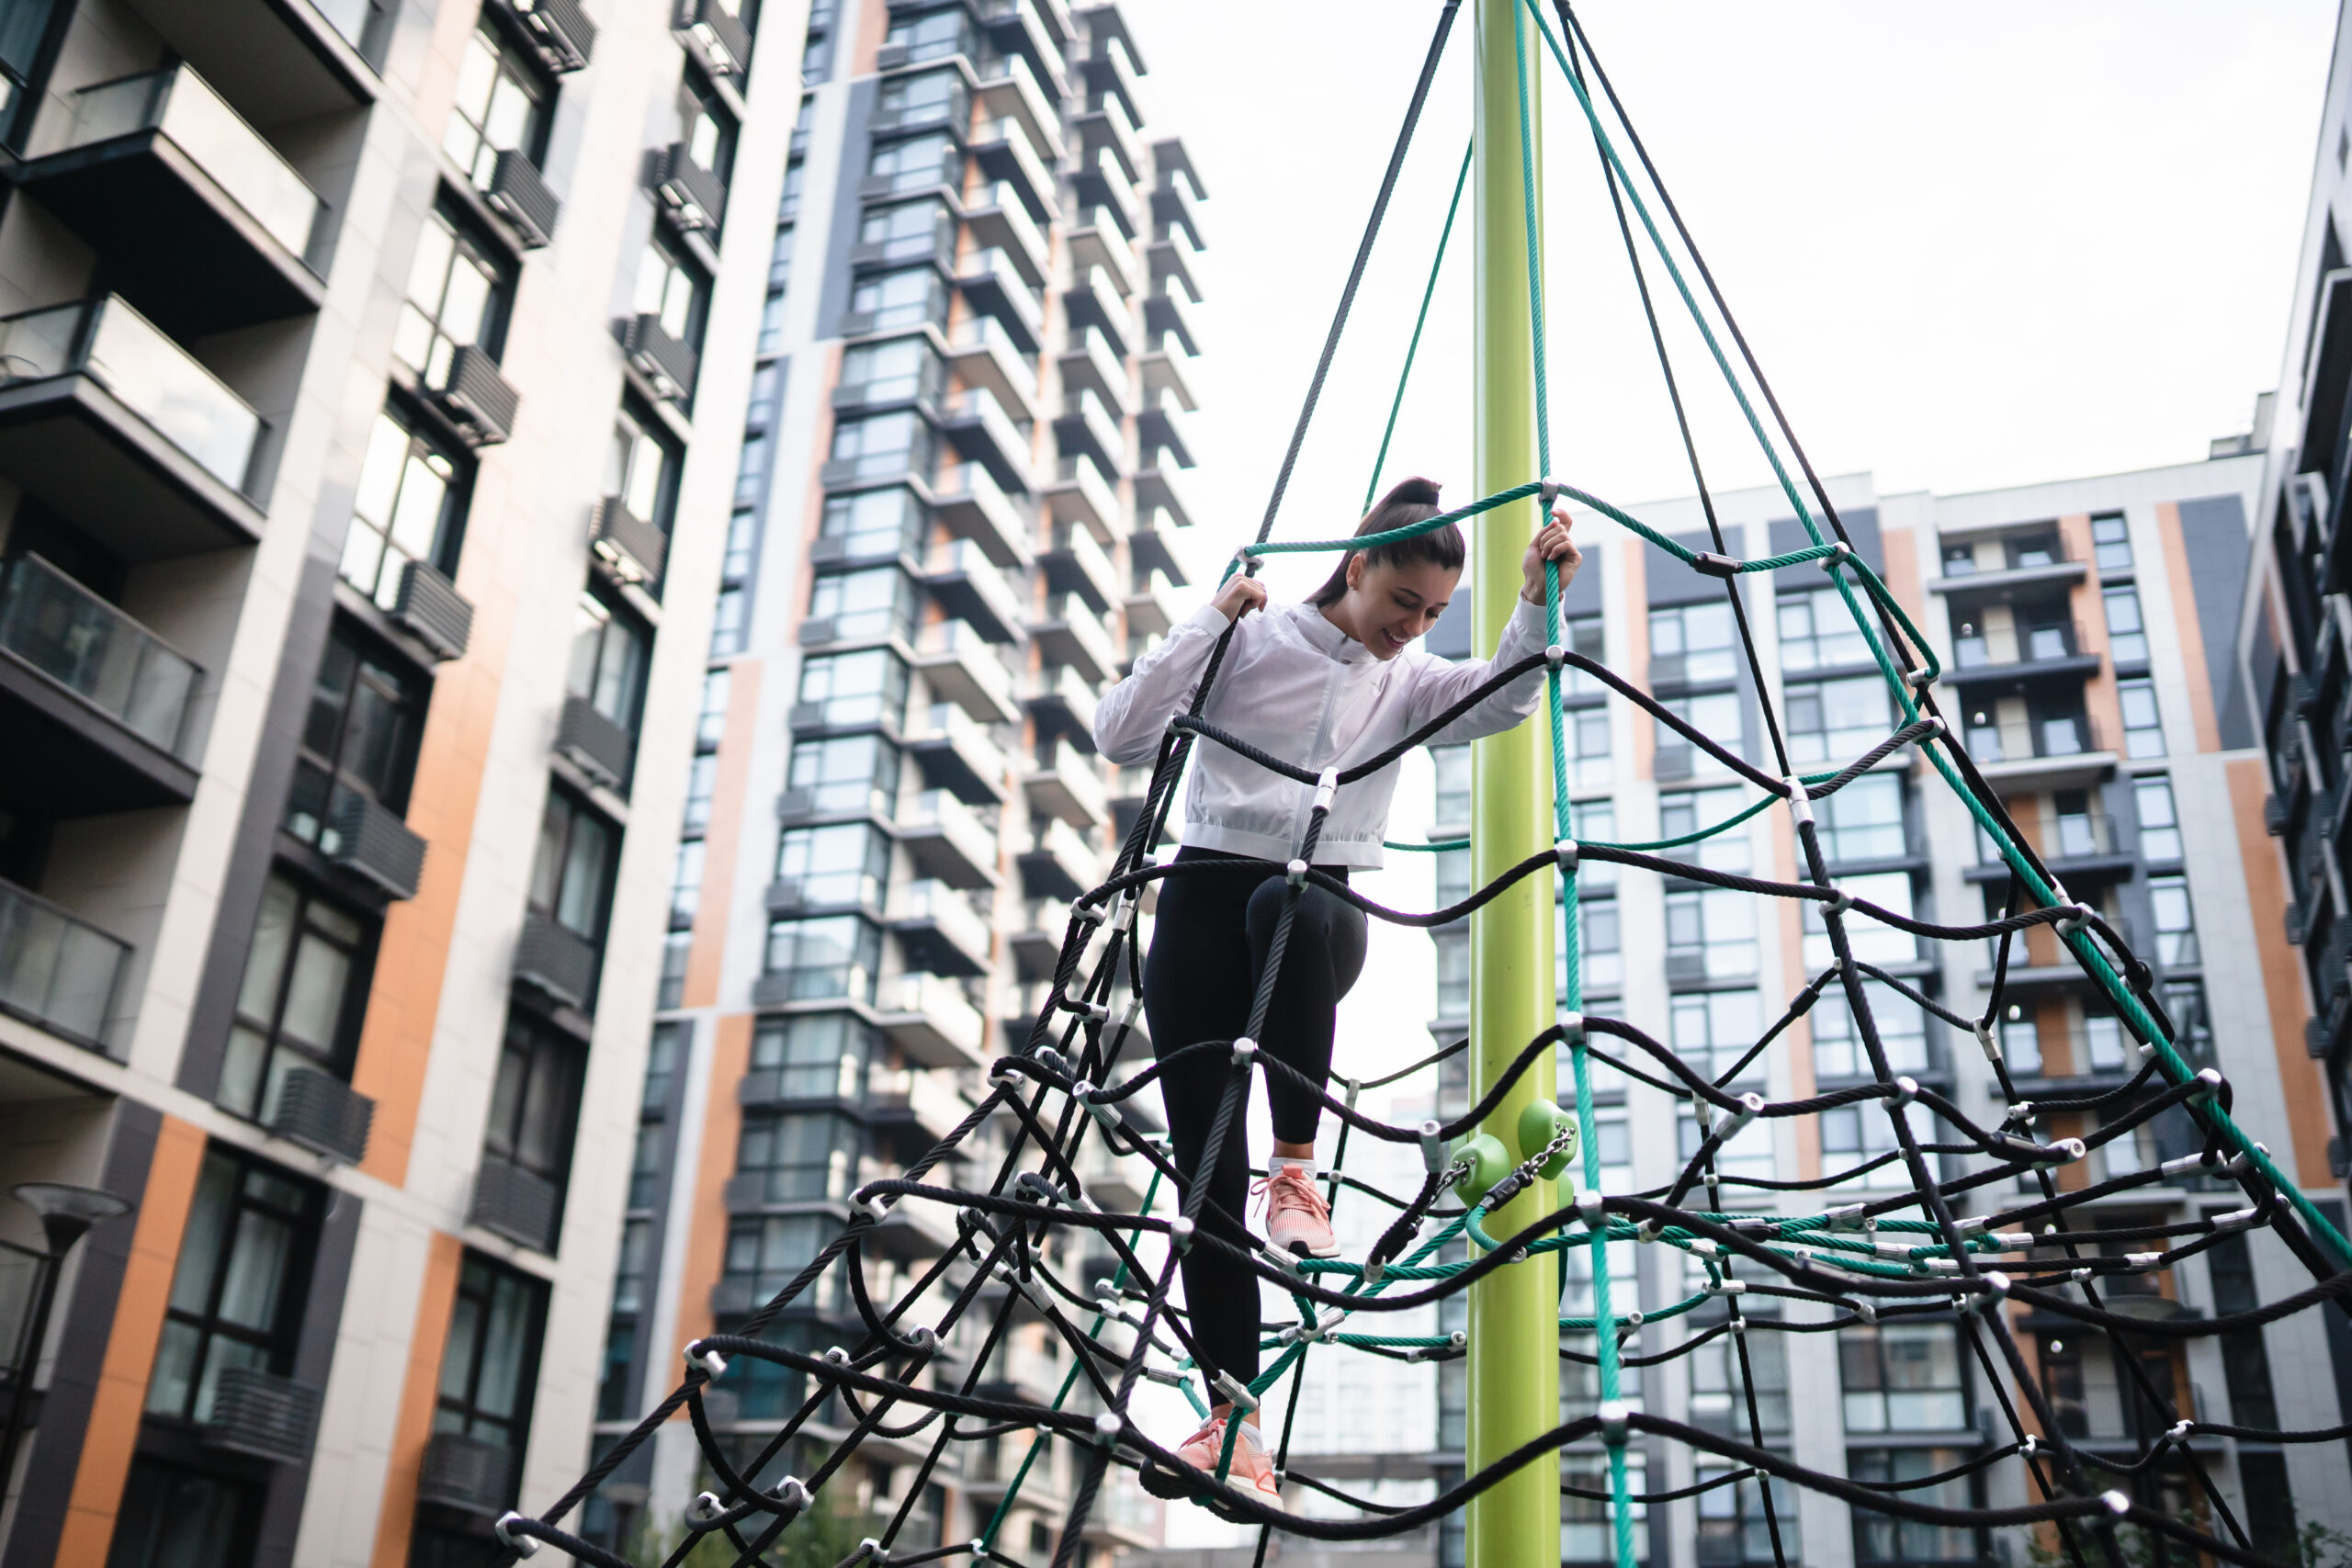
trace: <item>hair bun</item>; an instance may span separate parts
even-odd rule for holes
[[[1436,506],[1440,504],[1440,484],[1434,480],[1418,476],[1404,479],[1396,485],[1383,501],[1382,504],[1403,503]]]

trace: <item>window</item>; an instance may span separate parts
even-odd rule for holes
[[[1966,1428],[1970,1425],[1956,1333],[1950,1324],[1928,1322],[1891,1322],[1873,1326],[1855,1325],[1838,1331],[1838,1347],[1845,1427],[1849,1433],[1944,1431]]]
[[[674,854],[670,902],[669,923],[673,931],[690,929],[698,911],[699,896],[705,874],[707,857],[707,840],[701,838],[681,839]]]
[[[1784,671],[1796,672],[1868,663],[1873,660],[1869,642],[1838,591],[1834,586],[1780,594],[1777,604],[1781,668]]]
[[[687,346],[699,349],[709,288],[697,268],[657,231],[650,239],[639,267],[634,301],[636,314],[656,316],[668,335]]]
[[[1668,982],[1741,978],[1756,975],[1758,963],[1754,896],[1727,889],[1712,888],[1671,893],[1666,897]]]
[[[560,789],[550,789],[544,813],[529,895],[529,907],[597,947],[604,940],[611,885],[618,851],[619,832],[598,815]]]
[[[1847,761],[1885,739],[1892,729],[1888,693],[1881,676],[1873,674],[1791,685],[1785,688],[1786,737],[1792,760],[1796,762]]]
[[[583,1052],[572,1039],[526,1017],[510,1015],[499,1064],[484,1140],[484,1153],[540,1178],[561,1192],[567,1180],[585,1064]]]
[[[1735,755],[1742,753],[1744,728],[1739,694],[1729,691],[1661,699],[1662,705],[1695,730]],[[1688,777],[1693,773],[1719,773],[1726,771],[1719,760],[1663,723],[1656,723],[1657,755],[1656,773],[1660,779]]]
[[[835,428],[828,467],[845,465],[839,472],[854,479],[895,479],[907,474],[928,476],[934,442],[930,425],[912,412],[901,411],[840,422]]]
[[[2053,566],[2064,558],[2055,529],[2045,528],[2028,533],[2012,535],[2003,540],[2007,565],[2010,570],[2027,570]]]
[[[631,514],[665,535],[670,531],[679,466],[678,453],[667,439],[655,434],[655,422],[625,403],[616,414],[604,477],[605,493],[617,499]]]
[[[1435,771],[1434,822],[1440,829],[1467,825],[1471,818],[1472,766],[1470,747],[1466,745],[1432,746],[1429,749]]]
[[[652,1222],[639,1218],[624,1221],[615,1278],[612,1318],[608,1325],[604,1372],[599,1387],[597,1420],[627,1420],[635,1414],[634,1361],[637,1314],[643,1307],[650,1271]]]
[[[741,583],[730,583],[722,588],[717,598],[708,656],[713,659],[724,658],[741,651],[745,635],[747,592]]]
[[[885,79],[879,91],[876,106],[878,116],[895,116],[897,123],[904,124],[936,118],[954,123],[958,120],[968,93],[956,71],[942,70]]]
[[[1572,802],[1571,827],[1577,840],[1587,842],[1611,842],[1616,840],[1613,799],[1604,798]],[[1618,886],[1620,867],[1613,862],[1592,860],[1580,863],[1577,882],[1580,893],[1589,898],[1597,894],[1613,894]]]
[[[772,255],[769,282],[771,289],[781,295],[788,288],[793,244],[796,236],[792,225],[796,222],[805,185],[807,164],[805,161],[797,159],[787,164],[776,216],[779,225]]]
[[[1883,965],[1910,964],[1918,961],[1918,938],[1881,922],[1858,908],[1849,912],[1844,927],[1850,951],[1857,960]],[[1914,915],[1912,878],[1905,871],[1845,876],[1837,883],[1838,890],[1857,899],[1867,900],[1904,918]],[[1803,904],[1804,963],[1815,973],[1835,962],[1835,951],[1828,935],[1822,902],[1808,899]]]
[[[853,559],[920,553],[929,520],[911,492],[900,487],[827,498],[820,519],[820,538],[839,542],[840,554]]]
[[[787,776],[788,789],[807,792],[807,809],[813,812],[870,812],[888,816],[896,800],[900,769],[900,755],[896,748],[875,735],[797,742],[793,749]]]
[[[2136,590],[2129,585],[2104,590],[2103,598],[2109,632],[2110,656],[2117,666],[2145,664],[2150,655]]]
[[[862,319],[856,330],[879,331],[929,322],[944,327],[948,302],[944,285],[932,267],[925,265],[879,273],[863,277],[854,285],[850,310]]]
[[[1942,550],[1942,576],[1951,577],[1973,574],[1976,570],[1974,547],[1971,543],[1945,545]]]
[[[1858,778],[1814,806],[1818,838],[1824,857],[1831,865],[1904,858],[1907,851],[1902,780],[1892,773],[1872,773]]]
[[[717,748],[723,738],[731,689],[731,671],[724,666],[707,671],[695,730],[695,743],[698,748]]]
[[[1579,961],[1586,995],[1617,992],[1623,985],[1622,937],[1617,902],[1613,897],[1579,899]],[[1568,995],[1566,933],[1566,907],[1564,901],[1555,905],[1555,951],[1558,964],[1557,993],[1561,1005],[1566,1007]]]
[[[388,408],[377,419],[363,462],[339,569],[342,578],[387,610],[397,601],[402,565],[417,560],[447,576],[454,575],[463,507],[458,464],[395,411]]]
[[[1433,932],[1438,1017],[1450,1020],[1463,1020],[1468,1017],[1470,987],[1470,953],[1467,931]]]
[[[2176,1045],[2193,1067],[2200,1068],[2214,1064],[2214,1049],[2210,1014],[2202,983],[2195,979],[2170,979],[2162,986],[2162,1003],[2176,1031]]]
[[[803,661],[798,690],[798,705],[815,705],[817,720],[831,728],[903,722],[910,682],[908,666],[886,648],[808,658]]]
[[[1608,789],[1613,783],[1611,757],[1611,731],[1609,711],[1604,705],[1567,708],[1563,713],[1565,750],[1567,760],[1569,785],[1572,790]]]
[[[846,915],[810,919],[772,922],[768,930],[766,973],[786,977],[786,999],[800,1000],[840,997],[871,1002],[880,957],[880,929],[859,916]]]
[[[933,186],[961,187],[962,153],[954,141],[944,132],[934,132],[900,141],[877,144],[870,154],[866,173],[869,184],[860,186],[861,193],[870,197],[910,194]],[[960,13],[943,14],[961,23]]]
[[[1715,1169],[1723,1176],[1758,1179],[1772,1179],[1776,1169],[1771,1122],[1758,1120],[1718,1148],[1714,1160]],[[1695,1157],[1705,1141],[1692,1111],[1686,1104],[1678,1111],[1678,1160],[1685,1166]]]
[[[790,1113],[745,1117],[739,1145],[738,1175],[752,1179],[760,1203],[838,1201],[845,1196],[853,1183],[859,1144],[857,1125],[847,1117],[828,1113]]]
[[[676,1077],[691,1043],[691,1025],[682,1021],[667,1021],[655,1024],[651,1034],[641,1103],[642,1113],[650,1117],[665,1115]]]
[[[682,831],[698,833],[708,828],[715,794],[718,755],[714,751],[701,751],[696,754],[690,764],[688,785],[682,814]]]
[[[713,175],[723,186],[730,178],[738,131],[733,118],[711,86],[691,69],[683,73],[679,103],[682,127],[681,141],[693,164]]]
[[[507,1451],[515,1461],[508,1469],[508,1499],[511,1503],[521,1475],[521,1462],[546,1310],[547,1284],[487,1258],[469,1252],[462,1266],[441,1369],[433,1429],[463,1434]]]
[[[1600,662],[1606,662],[1604,617],[1598,614],[1566,616],[1562,627],[1561,647]],[[1609,688],[1596,677],[1587,672],[1569,667],[1563,670],[1563,693],[1566,697],[1600,696],[1608,694]]]
[[[1731,607],[1725,600],[1650,611],[1649,620],[1653,682],[1695,683],[1734,680],[1736,671],[1736,631]]]
[[[283,1376],[291,1371],[322,1203],[320,1190],[216,1144],[206,1152],[175,1272],[145,1404],[148,1413],[201,1423],[211,1418],[220,1374],[234,1368]]]
[[[1724,1334],[1690,1354],[1690,1420],[1694,1426],[1744,1442],[1752,1440],[1745,1392],[1751,1383],[1756,1396],[1757,1425],[1768,1440],[1789,1434],[1791,1419],[1786,1335],[1766,1330],[1747,1335],[1747,1376],[1743,1380],[1738,1337]]]
[[[683,1005],[683,995],[686,968],[691,954],[692,931],[673,929],[664,938],[661,968],[657,987],[657,1010],[673,1010]]]
[[[907,337],[853,346],[844,352],[839,385],[861,389],[866,402],[876,403],[939,394],[944,384],[944,363],[922,337]]]
[[[259,1485],[169,1463],[145,1452],[133,1455],[107,1563],[108,1568],[232,1568],[251,1562],[263,1492]]]
[[[1832,1175],[1871,1168],[1846,1182],[1834,1182],[1832,1186],[1901,1187],[1910,1185],[1910,1178],[1899,1156],[1899,1145],[1884,1102],[1873,1100],[1833,1108],[1821,1113],[1819,1127],[1825,1172]]]
[[[7,131],[6,141],[13,149],[22,141],[21,129],[15,123],[30,104],[40,100],[31,77],[41,68],[44,46],[50,43],[55,0],[16,0],[0,12],[0,128]]]
[[[820,827],[786,829],[781,835],[775,871],[778,880],[797,884],[803,905],[813,907],[867,906],[877,904],[888,873],[891,841],[878,829],[864,821]]]
[[[272,875],[266,885],[241,987],[217,1095],[217,1102],[236,1114],[266,1122],[274,1113],[286,1074],[298,1067],[312,1067],[340,1077],[345,1074],[347,1046],[366,989],[366,931],[360,920],[303,890],[283,876]]]
[[[811,1260],[839,1228],[839,1222],[828,1215],[799,1214],[734,1219],[729,1226],[722,1283],[752,1303],[763,1303],[778,1292]],[[828,1269],[796,1303],[821,1312],[835,1306],[839,1292],[837,1269]]]
[[[1832,981],[1810,1012],[1815,1075],[1820,1080],[1864,1079],[1874,1077],[1850,1004],[1841,984]],[[1896,1074],[1922,1075],[1932,1070],[1925,1032],[1926,1014],[1917,1005],[1883,983],[1865,978],[1862,990],[1890,1068]]]
[[[489,247],[479,242],[455,216],[437,204],[423,222],[392,344],[394,355],[430,388],[445,387],[456,348],[478,344],[495,358],[500,350],[514,279]]]
[[[2197,967],[2200,961],[2192,908],[2184,875],[2174,874],[2149,877],[2149,896],[2156,935],[2157,963],[2166,967]]]
[[[907,63],[917,63],[958,54],[978,53],[978,44],[967,17],[959,8],[911,18],[894,20],[886,37],[884,48],[904,47]]]
[[[582,592],[575,615],[573,639],[567,687],[570,694],[584,698],[598,713],[632,736],[636,733],[640,714],[646,670],[650,657],[650,635],[633,614],[608,600],[598,589]]]
[[[1757,991],[1747,989],[1679,994],[1671,1001],[1671,1044],[1689,1065],[1713,1080],[1720,1081],[1752,1046],[1762,1031]],[[1729,1088],[1762,1087],[1765,1077],[1765,1059],[1760,1055],[1732,1079]]]
[[[330,818],[338,788],[356,789],[397,816],[405,814],[425,698],[420,683],[388,660],[378,658],[339,620],[333,626],[307,708],[285,822],[288,832],[334,856],[343,846]]]
[[[761,540],[761,531],[755,508],[744,507],[734,511],[730,516],[725,552],[722,560],[722,581],[731,588],[739,588],[749,581],[755,567]]]
[[[2142,858],[2153,864],[2180,861],[2183,852],[2175,799],[2165,775],[2143,775],[2133,781],[2133,795],[2139,823]]]
[[[876,1048],[871,1032],[852,1014],[837,1012],[761,1019],[755,1030],[749,1060],[752,1072],[776,1074],[775,1095],[783,1100],[859,1100],[862,1096],[866,1066]]]
[[[746,433],[741,447],[733,497],[736,506],[746,509],[755,509],[764,491],[771,448],[770,437],[763,432],[752,431]]]
[[[1618,1562],[1611,1502],[1605,1500],[1611,1489],[1611,1471],[1603,1454],[1566,1450],[1560,1457],[1562,1481],[1586,1493],[1600,1493],[1600,1498],[1567,1493],[1561,1495],[1561,1568],[1614,1568]],[[1629,1490],[1636,1500],[1631,1506],[1636,1562],[1650,1562],[1647,1503],[1637,1500],[1648,1492],[1645,1459],[1636,1449],[1626,1453]],[[1440,1560],[1456,1565],[1464,1560],[1458,1547]]]
[[[2240,1330],[2221,1336],[2222,1358],[2233,1424],[2275,1430],[2279,1427],[2278,1405],[2267,1353],[2259,1329]],[[2224,1234],[2208,1253],[2216,1314],[2230,1315],[2252,1311],[2261,1305],[2247,1241],[2243,1234]]]
[[[2117,692],[2123,722],[2126,756],[2132,759],[2152,758],[2165,756],[2165,747],[2153,682],[2143,678],[2117,682]]]
[[[2021,1077],[2038,1077],[2042,1070],[2038,1021],[2020,1003],[2007,1003],[1994,1026],[2003,1056],[2014,1075]],[[2018,961],[2019,949],[2013,948],[2012,961]]]
[[[860,254],[875,265],[921,263],[928,265],[944,264],[953,254],[955,221],[951,208],[933,197],[866,209],[861,220],[857,237]]]
[[[1802,1561],[1796,1491],[1789,1482],[1751,1472],[1741,1480],[1699,1494],[1696,1504],[1698,1522],[1697,1560],[1704,1564],[1765,1564],[1783,1561]],[[1732,1475],[1735,1467],[1721,1460],[1701,1460],[1694,1475],[1701,1483]],[[1753,1336],[1751,1345],[1775,1343],[1775,1335]],[[1766,1517],[1763,1487],[1770,1487],[1771,1517]],[[1748,1434],[1743,1418],[1736,1437],[1745,1442]],[[1772,1534],[1776,1525],[1781,1549],[1776,1553]]]
[[[1976,1531],[1966,1528],[1905,1521],[1860,1509],[1852,1510],[1855,1558],[1859,1563],[1906,1563],[1981,1561]],[[1959,1467],[1970,1456],[1959,1449],[1871,1449],[1848,1450],[1848,1474],[1856,1481],[1873,1485],[1915,1482]],[[1964,1476],[1904,1491],[1908,1501],[1951,1509],[1965,1509],[1973,1506],[1969,1480]]]
[[[2120,1020],[2111,1012],[2103,1010],[2103,1004],[2086,1001],[2084,1023],[2084,1040],[2088,1067],[2077,1064],[2078,1070],[2096,1072],[2120,1072],[2127,1065],[2127,1037]]]
[[[1725,822],[1746,807],[1745,793],[1738,785],[1661,795],[1659,798],[1660,838],[1682,838]],[[1745,824],[1686,845],[1679,845],[1662,853],[1710,870],[1743,874],[1751,870],[1751,843]]]
[[[498,152],[517,150],[537,165],[542,156],[549,94],[537,70],[503,39],[486,13],[469,39],[459,72],[453,107],[444,138],[443,148],[478,188],[489,189]]]
[[[910,642],[921,608],[915,581],[894,564],[817,577],[811,585],[808,622],[831,622],[831,632],[822,641],[856,642],[895,637]]]
[[[2126,519],[2122,513],[2094,514],[2090,524],[2096,566],[2102,573],[2130,570],[2133,562]]]

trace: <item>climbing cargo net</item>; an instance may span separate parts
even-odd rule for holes
[[[1201,717],[1226,651],[1220,640],[1188,713],[1171,722],[1111,876],[1075,901],[1048,992],[1020,1052],[998,1060],[970,1113],[901,1175],[861,1186],[845,1226],[736,1330],[692,1341],[677,1387],[549,1506],[501,1518],[497,1535],[518,1556],[547,1543],[600,1568],[639,1566],[565,1529],[575,1510],[684,1409],[707,1480],[662,1562],[802,1563],[825,1490],[869,1439],[922,1456],[895,1511],[840,1562],[885,1568],[967,1557],[1023,1567],[996,1539],[1048,1445],[1069,1445],[1078,1470],[1052,1564],[1069,1568],[1114,1466],[1173,1473],[1204,1506],[1271,1533],[1354,1541],[1419,1530],[1520,1469],[1596,1438],[1607,1457],[1606,1485],[1560,1487],[1605,1509],[1615,1562],[1633,1568],[1637,1508],[1742,1483],[1757,1484],[1776,1563],[1789,1562],[1770,1482],[1812,1490],[1892,1521],[1962,1528],[2045,1526],[2070,1563],[2143,1562],[2119,1529],[2229,1563],[2267,1563],[2190,1439],[2219,1436],[2281,1445],[2343,1440],[2352,1428],[2282,1432],[2184,1418],[2132,1353],[2115,1358],[2164,1429],[2130,1460],[2070,1443],[2020,1348],[2010,1307],[2145,1345],[2245,1332],[2304,1311],[2352,1312],[2352,1246],[2231,1116],[2232,1088],[2218,1069],[2193,1066],[2149,966],[2096,909],[2072,900],[2017,829],[1936,706],[1937,656],[1883,581],[1854,549],[1566,0],[1513,13],[1524,170],[1531,74],[1550,55],[1589,125],[1716,548],[1694,551],[1582,489],[1538,477],[1406,529],[1345,539],[1277,543],[1272,529],[1460,2],[1446,1],[1260,532],[1228,571],[1284,553],[1363,550],[1525,502],[1577,502],[1724,587],[1773,755],[1760,767],[1591,657],[1562,648],[1558,569],[1548,569],[1549,649],[1509,665],[1387,752],[1324,774],[1248,745]],[[1257,1048],[1298,902],[1310,885],[1399,927],[1449,926],[1525,879],[1558,877],[1567,906],[1562,1010],[1460,1113],[1397,1125],[1359,1110],[1357,1090],[1437,1073],[1466,1039],[1390,1077],[1321,1097],[1340,1126],[1334,1190],[1394,1214],[1364,1258],[1322,1260],[1240,1247],[1204,1222],[1205,1181],[1158,1213],[1179,1174],[1138,1100],[1175,1061],[1223,1060],[1229,1074],[1201,1168],[1241,1128],[1254,1075],[1299,1073]],[[1560,1357],[1597,1371],[1598,1404],[1405,1507],[1358,1495],[1289,1466],[1287,1422],[1273,1459],[1294,1495],[1318,1494],[1313,1513],[1272,1506],[1224,1473],[1196,1471],[1129,1416],[1145,1382],[1253,1410],[1288,1376],[1291,1413],[1313,1349],[1421,1362],[1463,1357],[1464,1334],[1383,1334],[1384,1324],[1555,1253],[1586,1258],[1591,1313],[1559,1318]],[[1141,908],[1160,879],[1218,873],[1217,863],[1155,863],[1185,760],[1197,744],[1218,745],[1316,792],[1243,1038],[1185,1044],[1152,1062],[1140,1039]],[[1547,683],[1555,840],[1447,908],[1388,909],[1311,865],[1334,795],[1397,761],[1497,690],[1540,671]],[[1624,1020],[1583,1011],[1577,886],[1596,862],[1810,908],[1834,956],[1724,1070],[1720,1044],[1697,1063]],[[1905,1321],[1952,1323],[2006,1428],[1942,1473],[1876,1483],[1803,1466],[1764,1442],[1749,1337]],[[2006,913],[1973,925],[1926,921],[1842,890],[1829,872],[1813,809],[1897,754],[1915,755],[1961,800],[2007,871]],[[1833,772],[1792,767],[1738,590],[1742,576],[1809,567],[1825,574],[1883,676],[1898,718],[1880,741]],[[1747,808],[1691,833],[1642,844],[1578,840],[1569,796],[1561,682],[1574,671],[1636,706],[1758,793]],[[1726,550],[1656,311],[1637,231],[1684,306],[1810,543],[1763,559]],[[1996,1030],[2019,939],[2043,926],[2120,1021],[2138,1061],[2123,1087],[2022,1100]],[[1293,1302],[1297,1320],[1265,1331],[1272,1360],[1248,1386],[1196,1370],[1189,1311],[1171,1301],[1181,1257],[1215,1247]],[[2110,1304],[2143,1278],[2252,1231],[2267,1232],[2311,1269],[2312,1286],[2245,1313],[2151,1319]],[[1703,1135],[1670,1184],[1605,1194],[1593,1095],[1597,1069],[1691,1113]],[[1846,1108],[1886,1121],[1879,1155],[1810,1179],[1771,1179],[1727,1168],[1726,1147],[1758,1122],[1820,1118]],[[974,1540],[916,1549],[899,1544],[927,1484],[955,1455],[1018,1431],[1034,1440]],[[1914,1008],[1982,1046],[2006,1111],[1989,1125],[1891,1065],[1879,1010]],[[1832,992],[1848,1007],[1871,1080],[1787,1101],[1736,1089]],[[1627,1406],[1623,1376],[1728,1338],[1748,1440]],[[1929,942],[1990,943],[1993,973],[1983,1014],[1963,1016],[1854,953],[1857,916]],[[797,1377],[797,1406],[755,1448],[717,1431],[711,1395],[748,1361]],[[2125,1231],[2088,1224],[2086,1203],[2185,1179],[2243,1194],[2235,1210]],[[954,1243],[885,1303],[870,1288],[877,1232],[916,1204],[951,1217]],[[1015,1322],[1047,1325],[1070,1366],[1051,1402],[989,1396],[989,1371]],[[1773,881],[1706,865],[1704,843],[1774,809],[1790,815],[1803,878]],[[1684,1253],[1689,1296],[1644,1314],[1612,1301],[1608,1244],[1631,1240]],[[2193,1153],[2064,1187],[2056,1173],[2161,1118],[2187,1119]],[[1634,1492],[1626,1452],[1639,1436],[1706,1455],[1707,1479],[1673,1492]],[[1391,1192],[1344,1174],[1351,1138],[1417,1147],[1427,1171],[1418,1192]],[[863,1337],[813,1354],[771,1335],[817,1297],[851,1302]],[[1941,1506],[1914,1495],[2016,1464],[2028,1502],[2001,1508]],[[1573,1075],[1571,1107],[1538,1100],[1499,1134],[1480,1131],[1524,1078],[1559,1053]],[[1549,472],[1542,287],[1531,177],[1527,242],[1539,457]],[[1562,1204],[1499,1235],[1494,1213],[1540,1180],[1574,1173]],[[2135,1482],[2163,1465],[2187,1472],[2189,1508],[2154,1506]],[[1126,1161],[1135,1212],[1100,1201],[1080,1172]],[[1678,1316],[1713,1324],[1645,1356],[1634,1334]],[[984,1184],[949,1186],[936,1177],[1000,1145]],[[2053,1119],[2081,1119],[2086,1136],[2045,1137]]]

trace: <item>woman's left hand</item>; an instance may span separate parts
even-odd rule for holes
[[[1558,561],[1561,588],[1565,591],[1580,566],[1581,553],[1570,536],[1571,520],[1565,505],[1555,505],[1547,525],[1534,536],[1522,559],[1524,584],[1521,597],[1530,604],[1544,604],[1546,596],[1545,562]]]

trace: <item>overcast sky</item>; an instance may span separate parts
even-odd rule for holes
[[[2211,438],[2246,429],[2256,395],[2276,382],[2336,11],[2330,0],[2245,0],[2225,6],[2143,0],[1950,6],[1588,0],[1579,14],[1818,468],[1874,473],[1880,491],[1962,491],[2200,459]],[[1129,0],[1153,133],[1181,132],[1208,189],[1193,474],[1194,544],[1208,571],[1255,528],[1439,7],[1429,0]],[[1555,80],[1545,85],[1547,276],[1555,473],[1622,503],[1688,493],[1691,488],[1579,111]],[[1470,18],[1464,9],[1277,531],[1292,538],[1345,532],[1357,513],[1469,123]],[[1429,473],[1470,500],[1467,233],[1458,231],[1388,471]],[[1432,991],[1425,938],[1377,937],[1370,975],[1342,1016],[1341,1070],[1365,1075],[1425,1046]],[[1698,412],[1710,479],[1729,486],[1763,477],[1712,386]],[[1391,836],[1418,835],[1429,812],[1425,765],[1400,792]],[[1427,908],[1426,867],[1371,895]],[[1296,597],[1318,569],[1271,573],[1278,595]],[[1707,378],[1683,344],[1676,355],[1687,389]]]

